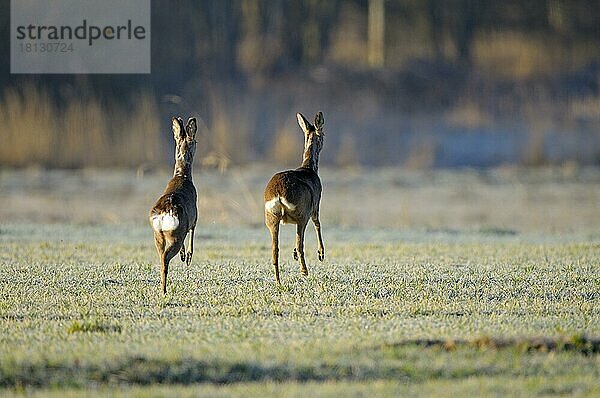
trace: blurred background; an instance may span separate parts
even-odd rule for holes
[[[173,115],[200,117],[196,169],[201,223],[262,225],[262,189],[273,172],[300,164],[303,138],[294,116],[299,110],[312,120],[318,110],[324,111],[326,138],[320,169],[325,188],[322,210],[324,224],[342,226],[410,228],[449,231],[464,229],[511,235],[523,231],[598,233],[600,187],[600,2],[596,0],[327,0],[152,0],[152,74],[140,75],[11,75],[9,57],[9,0],[0,0],[0,97],[0,218],[3,222],[145,223],[147,211],[172,173],[173,147],[170,119]]]
[[[172,154],[169,120],[172,115],[199,115],[203,120],[198,161],[209,168],[268,161],[292,166],[299,162],[302,137],[295,123],[294,112],[301,111],[312,117],[317,110],[324,111],[328,136],[323,163],[333,166],[484,167],[503,165],[600,164],[600,2],[593,0],[476,1],[472,0],[265,0],[152,0],[152,73],[148,75],[11,75],[9,57],[9,0],[2,0],[0,7],[0,55],[0,166],[21,167],[34,165],[53,168],[171,166]]]

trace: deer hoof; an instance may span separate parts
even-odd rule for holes
[[[294,260],[296,260],[297,262],[298,258],[297,250],[294,247],[293,252],[293,256]]]
[[[186,260],[186,254],[184,248],[182,247],[179,254],[180,254],[180,258],[182,262],[185,262]]]
[[[191,253],[187,253],[186,256],[185,261],[187,266],[189,266],[191,263],[192,257],[192,253],[190,252]]]
[[[317,252],[319,261],[321,261],[321,263],[324,259],[324,253],[323,251],[319,251]]]

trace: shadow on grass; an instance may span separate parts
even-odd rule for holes
[[[566,339],[555,339],[542,337],[538,338],[524,339],[501,339],[486,337],[482,337],[472,340],[457,340],[427,339],[409,340],[393,344],[386,344],[379,349],[390,349],[411,346],[418,346],[428,348],[438,348],[447,351],[452,351],[462,348],[475,348],[481,350],[492,350],[515,349],[522,352],[575,352],[584,355],[595,355],[600,353],[600,338],[591,338],[581,335],[576,335]]]
[[[0,361],[0,387],[16,388],[29,386],[34,387],[63,386],[78,387],[101,384],[109,385],[190,384],[202,383],[225,384],[244,382],[303,382],[391,380],[406,382],[419,382],[439,378],[450,378],[500,374],[507,369],[493,367],[466,368],[452,372],[446,372],[436,368],[420,368],[407,361],[394,361],[372,365],[345,362],[344,364],[320,362],[307,366],[302,366],[291,363],[264,364],[251,362],[243,363],[231,363],[215,361],[204,361],[191,358],[175,360],[159,359],[135,356],[108,363],[59,363],[52,361],[19,364]],[[515,349],[521,353],[538,352],[557,352],[562,351],[578,353],[587,356],[600,353],[600,339],[591,339],[584,336],[575,336],[565,340],[545,338],[522,340],[501,340],[486,337],[470,341],[462,340],[412,340],[368,348],[369,352],[398,353],[398,359],[404,358],[406,349],[439,349],[449,352],[458,352],[462,349],[497,350]]]
[[[92,384],[122,385],[127,384],[135,385],[164,384],[192,384],[201,383],[224,384],[243,382],[270,381],[278,382],[289,381],[305,382],[310,381],[341,380],[364,380],[378,378],[369,370],[359,369],[351,366],[337,365],[298,366],[285,364],[265,365],[257,363],[229,363],[213,361],[209,362],[194,359],[170,360],[141,357],[131,357],[106,365],[92,364],[84,365],[77,363],[49,363],[21,364],[17,366],[6,364],[0,365],[0,387],[18,388],[27,386],[34,387],[63,386],[80,387]]]

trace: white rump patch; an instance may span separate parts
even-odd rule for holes
[[[285,209],[292,211],[297,207],[288,201],[284,197],[278,196],[266,202],[265,203],[265,210],[266,210],[272,213],[277,213],[281,211],[281,206],[285,207]]]
[[[290,210],[294,210],[296,207],[297,206],[287,201],[284,197],[280,197],[280,200],[283,205],[288,209]]]
[[[279,212],[279,208],[280,204],[279,197],[276,197],[266,202],[265,203],[265,210],[271,212],[271,213],[275,213]]]
[[[152,225],[154,230],[158,232],[165,231],[171,231],[176,229],[179,225],[179,221],[177,216],[173,214],[169,213],[161,213],[152,217]]]

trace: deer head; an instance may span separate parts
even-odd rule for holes
[[[322,112],[318,112],[315,117],[314,125],[309,122],[301,113],[297,113],[297,117],[298,123],[304,134],[305,140],[302,167],[307,167],[317,171],[318,167],[319,154],[323,146],[323,140],[324,136],[323,129],[324,120]]]
[[[183,121],[181,118],[172,118],[172,128],[176,145],[175,148],[175,158],[176,162],[174,175],[179,175],[191,177],[191,169],[196,148],[196,142],[195,138],[197,127],[196,118],[190,118],[184,128]]]

